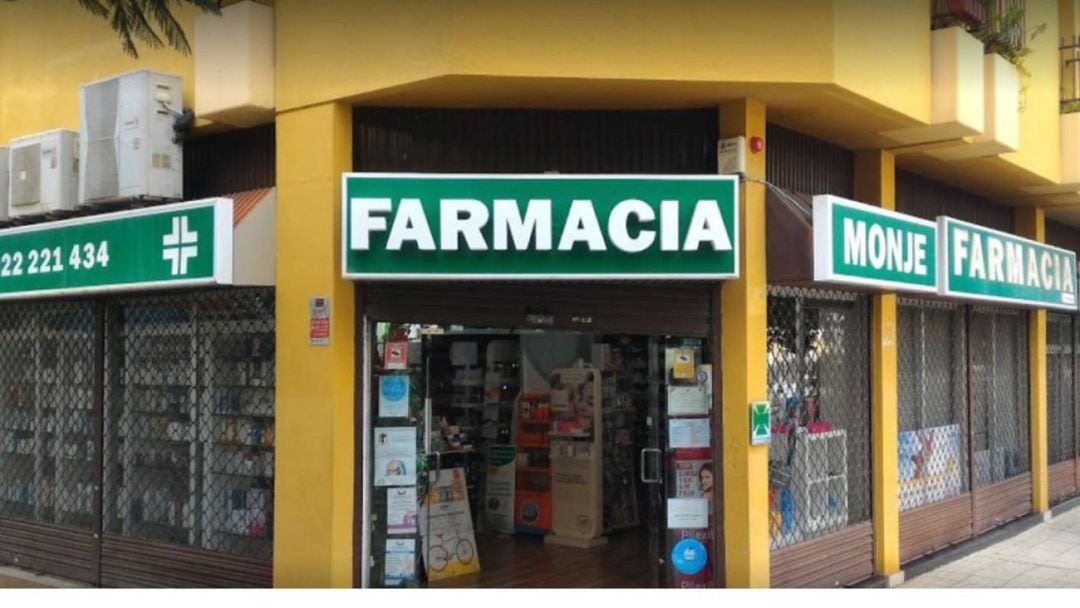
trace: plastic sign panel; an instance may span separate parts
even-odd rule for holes
[[[946,217],[938,217],[939,238],[944,254],[940,257],[939,272],[939,294],[944,296],[1064,310],[1077,310],[1076,253],[1006,233]]]
[[[343,175],[343,269],[346,278],[381,279],[683,279],[715,280],[737,276],[739,248],[737,176],[462,175],[379,174],[357,173]]]
[[[39,297],[100,292],[233,283],[233,202],[227,198],[198,201],[73,219],[0,230],[0,299]]]
[[[814,281],[915,292],[937,292],[937,225],[933,222],[830,195],[818,195],[813,200]]]
[[[768,445],[771,441],[771,412],[768,402],[763,401],[750,404],[750,445]]]

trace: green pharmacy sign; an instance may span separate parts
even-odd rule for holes
[[[0,230],[0,299],[24,298],[232,283],[233,205],[227,198],[200,201],[51,222]]]
[[[813,207],[814,274],[816,281],[904,291],[933,293],[937,291],[937,228],[936,223],[830,195],[814,196]]]
[[[750,408],[750,445],[768,445],[771,441],[771,412],[768,402],[763,401],[751,403]]]
[[[944,296],[1073,311],[1077,309],[1077,291],[1076,256],[1073,252],[947,217],[938,217],[940,240],[944,253],[941,257],[939,268],[939,293]]]
[[[543,279],[668,279],[711,280],[735,277],[738,272],[738,184],[736,176],[450,175],[356,173],[343,175],[343,276],[367,279],[468,279],[472,280]]]

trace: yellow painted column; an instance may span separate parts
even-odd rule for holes
[[[723,457],[723,528],[725,547],[725,577],[727,587],[768,587],[770,571],[770,542],[768,520],[768,454],[766,446],[750,446],[749,441],[749,403],[767,399],[766,339],[767,287],[765,256],[765,189],[761,183],[744,182],[740,186],[739,230],[741,247],[739,279],[725,282],[721,290]],[[765,138],[766,116],[764,103],[748,99],[724,103],[720,109],[720,137],[740,136]],[[748,155],[747,174],[750,178],[765,179],[765,151]]]
[[[875,572],[896,583],[900,572],[899,526],[898,443],[897,318],[897,298],[895,293],[883,293],[872,296],[871,343],[871,380],[872,494],[875,553]],[[892,152],[884,150],[866,150],[855,153],[855,199],[891,210],[895,208],[895,160]]]
[[[1032,485],[1032,508],[1035,513],[1042,513],[1049,510],[1048,474],[1047,389],[1047,362],[1046,349],[1047,333],[1046,324],[1047,314],[1044,309],[1029,312],[1029,340],[1030,434]],[[1018,235],[1045,243],[1045,211],[1038,208],[1018,208],[1015,212],[1015,228]]]
[[[341,239],[340,197],[341,173],[351,169],[352,110],[346,105],[330,103],[278,114],[276,127],[277,167],[276,472],[275,495],[274,586],[279,587],[349,587],[353,585],[354,477],[354,374],[355,294],[352,283],[340,279]],[[330,297],[330,345],[318,346],[309,343],[309,298]]]

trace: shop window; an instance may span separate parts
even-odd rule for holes
[[[232,289],[124,299],[108,307],[105,374],[105,453],[104,531],[109,534],[168,543],[267,560],[272,557],[275,425],[274,416],[274,302],[272,289]]]
[[[900,507],[902,511],[941,501],[968,491],[967,410],[968,406],[965,319],[963,306],[931,301],[902,300],[898,310],[898,379]]]
[[[92,395],[94,322],[92,304],[85,302],[61,302],[57,303],[8,304],[0,308],[0,398],[0,517],[90,529],[93,524],[93,469],[96,454],[94,436],[94,401]]]
[[[768,306],[768,387],[774,427],[769,453],[769,500],[772,547],[776,549],[834,532],[870,518],[869,312],[867,297],[812,289],[770,288]]]
[[[1027,312],[982,306],[972,309],[969,329],[971,333],[972,389],[972,460],[974,487],[981,488],[1030,471],[1027,318]]]
[[[1076,425],[1074,403],[1073,368],[1074,364],[1073,347],[1073,317],[1069,315],[1049,313],[1047,317],[1047,382],[1048,404],[1048,451],[1049,465],[1074,459],[1076,455]]]

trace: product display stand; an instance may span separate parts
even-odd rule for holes
[[[603,421],[602,413],[603,391],[601,375],[599,371],[580,362],[576,367],[554,370],[550,376],[553,423],[551,438],[553,533],[545,538],[546,542],[583,548],[598,546],[608,541],[603,535],[603,484],[602,467]]]

